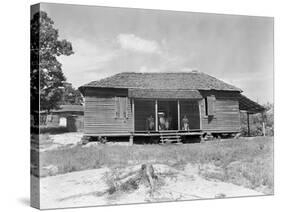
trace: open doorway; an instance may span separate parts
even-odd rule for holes
[[[178,118],[177,105],[177,101],[173,101],[162,100],[158,101],[158,129],[159,131],[164,130],[178,130]]]
[[[183,120],[184,117],[186,116],[188,120],[188,126],[189,130],[200,130],[200,114],[199,110],[198,101],[185,100],[181,100],[183,101],[180,101],[180,129],[184,131]]]
[[[179,100],[179,106],[177,100],[157,100],[157,104],[155,100],[150,100],[136,99],[134,103],[135,107],[134,122],[135,127],[135,131],[139,132],[150,131],[150,132],[157,131],[170,131],[172,130],[176,131],[178,130],[183,131],[196,130],[200,130],[200,115],[199,110],[198,101],[184,100]],[[183,123],[184,118],[188,120],[188,129],[185,129]],[[158,119],[156,122],[156,108],[158,113],[157,115]],[[180,110],[180,114],[178,114],[178,106]],[[156,127],[156,123],[158,124]]]

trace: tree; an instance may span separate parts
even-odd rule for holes
[[[65,82],[63,88],[64,86],[62,99],[60,103],[61,104],[65,104],[65,105],[69,104],[74,105],[82,105],[83,103],[83,98],[81,92],[77,89],[76,89],[69,83]]]
[[[274,105],[271,103],[266,103],[268,104],[264,104],[263,106],[265,109],[264,113],[259,113],[250,115],[250,125],[251,123],[250,130],[251,136],[259,136],[263,135],[263,123],[265,123],[265,125],[266,135],[271,136],[273,136],[274,132],[274,117],[273,110]],[[241,132],[242,130],[242,135],[246,135],[245,136],[248,134],[247,119],[247,114],[245,113],[241,113],[241,128],[242,126]]]
[[[54,28],[54,22],[48,17],[47,12],[41,11],[33,15],[31,22],[31,95],[36,95],[40,94],[40,110],[45,110],[49,111],[52,109],[57,109],[61,100],[63,93],[63,83],[66,79],[61,69],[62,65],[57,59],[58,56],[64,55],[68,56],[74,53],[72,49],[72,45],[69,41],[65,40],[59,40],[58,30]],[[40,80],[40,84],[38,84],[38,77]],[[31,97],[32,100],[36,97]]]

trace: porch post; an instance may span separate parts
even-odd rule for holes
[[[180,130],[180,102],[181,101],[177,100],[177,104],[178,116],[178,130]]]
[[[263,131],[262,129],[263,133],[263,136],[266,136],[265,131],[265,122],[262,122],[262,127]]]
[[[247,111],[247,124],[248,132],[248,136],[250,136],[250,124],[249,117],[249,113]]]
[[[158,131],[158,101],[156,98],[155,103],[155,130]]]
[[[262,128],[263,136],[266,136],[266,132],[265,123],[265,114],[266,113],[262,112]]]
[[[133,145],[133,135],[130,135],[129,138],[129,145]]]
[[[135,129],[135,107],[134,100],[132,97],[132,126],[133,130],[132,130],[134,133]]]
[[[200,131],[202,128],[202,117],[201,104],[201,100],[198,100],[199,114],[200,123],[199,121],[200,127]]]

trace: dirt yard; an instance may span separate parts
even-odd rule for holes
[[[71,207],[101,205],[137,203],[164,201],[169,201],[188,200],[199,199],[218,198],[246,196],[263,195],[263,193],[232,184],[213,180],[207,180],[200,176],[198,166],[187,164],[184,169],[180,171],[166,165],[160,164],[154,164],[155,171],[162,181],[155,191],[151,193],[149,187],[145,185],[140,185],[136,190],[118,191],[112,194],[108,191],[109,187],[107,180],[107,173],[114,171],[107,168],[103,168],[76,172],[51,177],[43,178],[41,181],[41,208]],[[129,169],[135,169],[141,166],[132,166],[123,171],[125,172]]]
[[[79,132],[70,132],[72,133],[53,134],[41,134],[40,137],[40,144],[39,148],[40,152],[48,151],[53,150],[65,148],[70,148],[75,146],[80,142],[83,135],[83,133]]]
[[[40,165],[41,177],[41,201],[42,207],[61,207],[93,205],[118,204],[160,201],[185,200],[207,198],[221,198],[239,196],[273,194],[273,137],[257,137],[252,139],[247,138],[220,140],[203,143],[175,145],[135,145],[131,146],[107,144],[93,144],[85,146],[74,145],[50,149],[41,152],[41,161]],[[115,176],[140,168],[141,164],[152,164],[159,179],[156,189],[152,192],[146,184],[141,184],[129,190],[115,190],[110,193],[110,188],[116,181]]]

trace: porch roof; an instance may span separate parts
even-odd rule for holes
[[[58,109],[54,109],[49,112],[53,113],[57,113],[55,114],[64,113],[84,113],[84,106],[82,105],[60,105]],[[44,114],[48,112],[45,109],[44,111],[40,111],[40,114]]]
[[[251,100],[245,96],[241,94],[239,94],[239,109],[242,110],[246,111],[251,114],[253,114],[263,112],[265,111],[265,108],[259,104]]]
[[[129,89],[128,92],[129,97],[138,98],[144,98],[151,99],[149,98],[166,99],[201,99],[203,98],[198,90],[180,90],[162,89]]]

